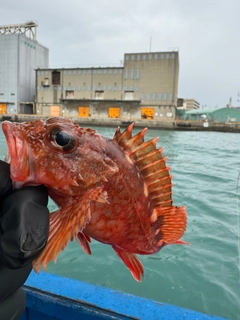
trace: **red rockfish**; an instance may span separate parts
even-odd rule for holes
[[[144,274],[143,266],[135,254],[147,255],[154,254],[168,244],[182,244],[187,243],[180,240],[186,229],[187,217],[185,207],[172,206],[172,184],[169,172],[170,168],[166,166],[166,158],[162,156],[162,148],[156,149],[157,138],[144,142],[144,136],[147,129],[143,129],[139,134],[132,135],[133,123],[122,134],[119,127],[112,139],[104,137],[91,128],[83,128],[66,118],[53,117],[46,120],[37,120],[32,122],[14,123],[5,120],[2,124],[2,128],[8,143],[11,178],[16,189],[23,186],[44,184],[48,189],[49,195],[60,208],[50,214],[50,231],[47,244],[43,252],[34,263],[34,268],[37,273],[41,266],[45,269],[50,260],[56,260],[59,252],[64,249],[68,242],[76,239],[87,254],[91,254],[90,246],[91,238],[111,246],[129,269],[135,280],[140,281]]]

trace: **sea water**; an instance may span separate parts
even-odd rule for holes
[[[59,254],[57,265],[52,262],[47,267],[47,272],[78,279],[86,282],[111,288],[133,294],[211,314],[217,315],[231,319],[240,319],[240,273],[239,269],[240,259],[239,253],[240,242],[239,238],[240,228],[239,224],[240,214],[240,184],[239,180],[240,168],[240,134],[231,133],[147,130],[146,140],[158,136],[158,147],[164,147],[164,155],[168,156],[167,164],[171,167],[171,173],[173,177],[173,195],[174,205],[181,206],[186,206],[188,215],[188,226],[182,240],[188,241],[192,245],[173,245],[165,247],[157,254],[149,256],[139,256],[144,266],[145,276],[141,283],[137,283],[123,263],[116,255],[111,247],[97,242],[93,240],[91,244],[92,256],[87,256],[81,249],[76,241],[70,243],[64,251]],[[5,139],[0,131],[0,156],[2,160],[7,150]],[[109,137],[113,136],[115,130],[111,128],[94,127],[102,134]],[[50,201],[50,209],[54,209],[54,205]]]

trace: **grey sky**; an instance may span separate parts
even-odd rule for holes
[[[113,0],[52,0],[46,1],[32,0],[0,0],[0,25],[21,23],[32,20],[38,22],[37,36],[38,42],[50,49],[50,66],[66,67],[73,66],[120,63],[125,53],[150,51],[150,38],[152,38],[151,52],[162,51],[179,48],[180,61],[179,97],[196,99],[201,106],[216,107],[225,107],[231,96],[233,106],[240,105],[237,101],[240,90],[240,43],[239,39],[240,23],[240,1],[234,0],[126,0],[119,1]]]

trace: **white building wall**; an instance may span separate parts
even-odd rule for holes
[[[17,87],[18,82],[17,78],[18,70],[18,43],[17,39],[18,39],[17,35],[8,35],[4,36],[0,36],[0,103],[7,103],[9,108],[9,113],[11,108],[13,111],[17,106],[17,96],[18,92]]]
[[[49,61],[49,50],[36,42],[22,35],[16,34],[12,34],[8,35],[1,35],[0,38],[0,103],[7,103],[7,113],[19,113],[20,109],[20,102],[34,102],[35,96],[35,75],[36,77],[35,69],[42,67],[48,67]]]

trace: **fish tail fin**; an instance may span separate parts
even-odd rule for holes
[[[186,211],[184,206],[178,207],[172,206],[170,207],[158,207],[154,209],[152,213],[150,218],[152,223],[152,227],[155,235],[154,241],[154,247],[156,247],[158,252],[163,246],[170,244],[189,244],[181,240],[179,240],[183,235],[186,229],[187,221]]]
[[[139,259],[137,258],[135,254],[128,252],[122,250],[114,247],[113,248],[115,252],[118,256],[124,263],[129,269],[133,277],[136,281],[141,282],[141,277],[144,277],[144,271],[143,266]]]

